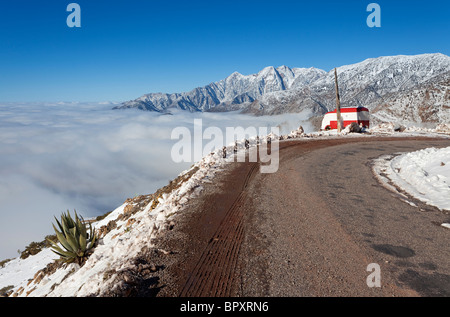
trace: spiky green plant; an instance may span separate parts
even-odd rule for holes
[[[47,240],[52,243],[52,251],[61,257],[60,260],[68,264],[71,263],[78,263],[81,267],[89,256],[92,253],[97,241],[97,236],[94,229],[92,227],[89,223],[89,233],[88,233],[86,224],[81,216],[79,217],[75,210],[75,219],[73,219],[67,210],[67,214],[62,213],[61,218],[61,222],[55,217],[59,230],[52,224],[59,242]],[[58,242],[62,247],[58,246]]]

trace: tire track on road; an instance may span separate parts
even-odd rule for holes
[[[238,257],[244,234],[244,225],[243,221],[244,217],[242,206],[246,198],[246,188],[259,167],[259,163],[252,163],[252,166],[246,176],[241,192],[229,210],[205,249],[183,288],[180,295],[182,297],[226,297],[231,296],[234,279],[233,274],[238,262]]]

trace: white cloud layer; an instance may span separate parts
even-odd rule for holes
[[[200,113],[192,114],[179,111],[170,116],[135,110],[113,111],[110,103],[70,103],[40,104],[36,103],[18,104],[2,103],[0,107],[0,260],[17,256],[17,249],[23,250],[30,241],[41,241],[45,235],[53,233],[51,223],[65,210],[76,210],[86,218],[97,216],[114,209],[130,197],[142,194],[150,194],[189,167],[191,163],[175,163],[171,158],[171,148],[178,140],[171,140],[172,130],[177,127],[186,127],[193,131],[194,118],[203,119],[203,129],[212,126],[225,130],[226,127],[280,127],[282,133],[288,133],[302,124],[307,132],[312,128],[304,121],[309,114],[286,115],[269,117],[256,117],[234,113]]]

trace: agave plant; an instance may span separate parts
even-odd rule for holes
[[[52,245],[52,251],[60,256],[62,261],[68,264],[71,263],[77,263],[81,266],[92,252],[97,241],[97,237],[95,231],[89,223],[89,233],[88,233],[86,224],[81,216],[79,217],[75,210],[75,219],[73,219],[68,210],[66,215],[64,212],[61,216],[61,222],[55,217],[59,230],[52,224],[59,242],[62,248],[55,241],[48,240]]]

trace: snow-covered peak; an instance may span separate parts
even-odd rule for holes
[[[321,69],[320,69],[312,67],[310,68],[294,68],[293,71],[295,75],[295,77],[290,87],[294,89],[302,88],[309,85],[323,77],[327,74],[327,72]]]
[[[271,74],[275,73],[275,68],[273,66],[269,66],[264,68],[258,73],[258,74],[259,77],[264,76],[268,76],[266,75]]]
[[[240,73],[236,71],[234,72],[230,75],[230,76],[225,79],[228,80],[233,80],[235,79],[244,77],[245,76]]]

